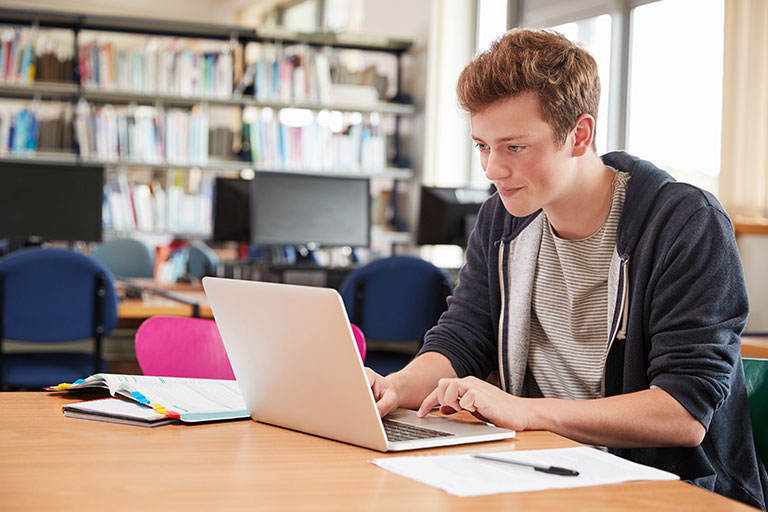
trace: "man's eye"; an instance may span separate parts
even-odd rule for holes
[[[482,151],[486,150],[488,147],[488,146],[482,143],[476,142],[475,145],[476,148]]]
[[[522,150],[524,146],[510,145],[509,144],[508,149],[514,153],[516,153]]]

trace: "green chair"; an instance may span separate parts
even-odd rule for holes
[[[744,358],[743,362],[748,396],[751,420],[756,449],[764,465],[768,466],[768,359]]]

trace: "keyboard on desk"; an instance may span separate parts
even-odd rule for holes
[[[383,423],[386,435],[390,442],[401,441],[406,441],[424,439],[451,436],[456,435],[452,433],[421,427],[386,419],[384,419]]]

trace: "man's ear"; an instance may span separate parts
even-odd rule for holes
[[[571,135],[573,143],[573,147],[572,156],[583,156],[590,147],[594,136],[595,120],[591,115],[585,113],[579,117],[572,131]]]

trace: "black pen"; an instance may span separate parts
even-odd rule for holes
[[[565,476],[578,476],[580,472],[573,470],[555,466],[540,466],[535,464],[524,462],[500,458],[482,454],[474,454],[470,456],[479,459],[502,463],[529,467],[534,469],[534,470],[550,474]]]

